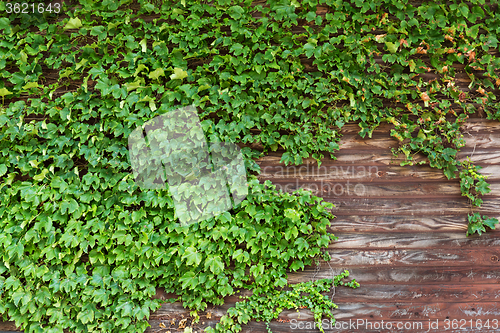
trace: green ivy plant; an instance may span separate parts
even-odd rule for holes
[[[255,160],[271,151],[283,150],[281,163],[298,164],[311,157],[318,161],[338,151],[342,128],[346,122],[358,122],[361,137],[369,137],[380,123],[394,124],[390,134],[401,143],[394,153],[406,156],[404,164],[424,163],[441,170],[449,178],[459,177],[462,194],[471,200],[468,235],[495,228],[498,220],[480,215],[481,196],[489,191],[486,181],[472,161],[458,161],[457,152],[465,145],[461,127],[470,115],[481,110],[491,119],[500,120],[500,105],[494,95],[500,85],[498,49],[500,14],[497,1],[483,0],[415,3],[403,0],[350,1],[332,0],[271,0],[261,3],[224,0],[198,1],[67,0],[61,13],[26,14],[6,12],[6,1],[0,1],[0,173],[0,314],[28,332],[143,332],[150,314],[162,304],[152,297],[159,286],[179,295],[184,306],[197,313],[246,287],[255,295],[237,305],[214,330],[236,330],[249,317],[270,322],[282,309],[306,306],[314,311],[316,320],[329,314],[333,304],[320,297],[336,280],[287,286],[287,272],[300,270],[329,253],[323,250],[335,238],[328,230],[331,205],[305,191],[281,193],[270,183],[259,184],[255,176],[261,171]],[[178,225],[169,189],[145,190],[136,187],[128,157],[127,138],[133,130],[157,116],[188,104],[197,107],[208,142],[229,142],[241,144],[249,180],[249,196],[232,211],[186,228]],[[471,80],[467,91],[462,91],[454,78],[460,70]],[[428,158],[417,163],[413,157],[419,152]],[[433,80],[426,79],[425,73],[434,73]],[[248,305],[261,304],[253,311]]]
[[[236,303],[236,305],[227,311],[227,315],[223,316],[215,328],[208,327],[206,333],[225,332],[239,332],[241,329],[241,324],[246,324],[252,319],[266,322],[267,332],[272,333],[269,324],[273,319],[277,319],[280,313],[286,309],[294,309],[298,311],[303,308],[308,308],[313,312],[316,326],[320,331],[324,333],[322,322],[324,316],[331,318],[332,324],[336,323],[330,310],[339,308],[325,293],[329,292],[337,286],[345,286],[353,288],[359,287],[359,284],[354,280],[347,282],[341,280],[350,276],[347,270],[331,279],[323,279],[295,284],[289,285],[287,289],[275,290],[269,293],[261,294],[255,291],[251,296],[241,297],[245,300]]]

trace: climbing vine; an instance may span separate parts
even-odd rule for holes
[[[28,332],[63,332],[64,328],[76,332],[143,332],[150,314],[162,304],[153,298],[156,286],[177,294],[194,315],[242,289],[254,290],[254,295],[240,302],[210,331],[235,332],[251,318],[270,322],[281,310],[306,306],[314,312],[317,323],[336,306],[324,294],[337,285],[357,286],[356,281],[340,282],[346,273],[332,279],[287,286],[287,272],[301,270],[319,257],[330,259],[326,247],[336,237],[327,231],[333,206],[303,190],[291,194],[278,192],[270,182],[259,184],[255,176],[261,170],[254,160],[270,151],[283,150],[282,163],[299,164],[310,156],[320,162],[325,155],[334,158],[345,122],[358,122],[361,137],[369,137],[380,123],[394,124],[391,134],[401,144],[393,151],[406,157],[403,165],[417,163],[413,156],[419,152],[428,158],[420,162],[442,170],[447,178],[459,178],[462,194],[472,202],[467,235],[494,229],[498,221],[476,212],[489,188],[485,178],[470,160],[459,160],[456,153],[465,145],[461,128],[471,113],[484,112],[489,119],[500,120],[500,106],[496,98],[500,84],[498,49],[500,14],[497,1],[460,1],[415,3],[403,0],[349,1],[332,0],[204,1],[65,0],[61,12],[27,13],[10,11],[6,1],[0,1],[0,195],[2,202],[0,209],[0,314]],[[231,211],[187,227],[179,226],[168,189],[144,190],[135,185],[128,157],[127,138],[133,130],[157,116],[189,104],[197,108],[208,141],[241,144],[249,180],[249,196]],[[456,76],[464,72],[469,83],[466,89],[459,85]]]

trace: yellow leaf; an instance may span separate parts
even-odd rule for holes
[[[9,89],[4,88],[1,88],[0,91],[0,96],[3,97],[7,95],[9,95],[13,93],[8,90]]]
[[[183,70],[180,68],[174,68],[174,74],[170,75],[170,77],[173,81],[173,79],[178,79],[182,80],[183,78],[187,77],[187,72]]]
[[[73,29],[77,29],[83,26],[81,20],[78,18],[71,18],[73,19],[69,19],[68,23],[64,26],[63,30]]]
[[[38,88],[39,86],[37,82],[31,82],[27,83],[27,84],[23,86],[23,89],[25,89]]]

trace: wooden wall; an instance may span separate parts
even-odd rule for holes
[[[462,330],[446,330],[447,320],[456,319],[458,324],[472,332],[500,332],[500,231],[491,231],[481,236],[466,237],[467,214],[472,211],[467,198],[461,197],[458,180],[447,180],[441,171],[425,166],[400,166],[401,158],[395,158],[389,148],[398,146],[398,142],[389,136],[390,125],[383,125],[376,129],[371,139],[359,138],[357,124],[348,124],[342,129],[343,137],[337,160],[325,159],[320,169],[314,161],[306,160],[302,166],[287,167],[279,163],[282,152],[273,153],[259,160],[262,169],[261,180],[267,179],[289,191],[302,187],[309,188],[336,205],[334,218],[330,229],[339,239],[331,244],[329,250],[332,260],[317,267],[308,267],[302,272],[288,275],[291,283],[329,277],[347,268],[361,285],[358,289],[336,288],[334,298],[339,307],[334,313],[339,323],[363,323],[355,329],[326,329],[326,332],[390,332],[386,329],[376,329],[384,320],[384,325],[401,323],[415,329],[389,330],[393,332],[423,332],[436,325],[430,332],[458,332]],[[500,123],[478,118],[470,120],[465,126],[467,146],[458,154],[461,159],[467,156],[483,167],[482,172],[489,176],[492,192],[485,196],[481,213],[500,218]],[[178,323],[190,324],[189,313],[178,303],[164,306],[150,317],[151,328],[147,332],[182,332]],[[271,323],[272,332],[319,332],[314,329],[298,329],[313,324],[312,314],[307,310],[283,312],[279,320]],[[208,325],[214,325],[230,306],[238,299],[234,296],[227,299],[226,306],[213,308],[202,314],[200,323],[194,326],[194,331],[199,332]],[[266,332],[264,323],[251,322],[242,332]],[[490,320],[490,329],[469,329],[478,323]],[[0,330],[17,330],[12,323],[2,323]],[[156,297],[171,297],[159,289]]]
[[[357,134],[357,125],[349,124],[344,127],[342,144],[336,160],[325,159],[319,170],[315,161],[309,160],[302,165],[288,168],[279,163],[281,152],[274,153],[259,160],[262,170],[261,180],[268,179],[290,192],[299,186],[309,188],[336,205],[335,218],[330,229],[339,239],[330,245],[329,250],[332,260],[317,267],[308,267],[302,272],[288,275],[291,283],[329,277],[347,268],[361,285],[358,289],[336,288],[334,298],[339,307],[334,313],[339,325],[344,325],[345,329],[335,329],[325,325],[327,332],[459,332],[466,328],[470,332],[500,332],[500,231],[491,231],[481,236],[466,237],[467,215],[472,209],[467,198],[460,196],[459,179],[447,180],[441,171],[425,166],[399,166],[403,159],[393,157],[390,147],[397,147],[398,142],[390,137],[390,125],[380,126],[374,133],[372,139],[362,139]],[[492,192],[485,196],[481,213],[500,218],[500,123],[478,118],[470,120],[464,127],[467,144],[459,154],[460,160],[470,155],[472,160],[484,167],[481,172],[489,176]],[[312,314],[307,310],[283,312],[279,320],[271,323],[272,332],[319,332],[308,328],[313,322]],[[177,332],[179,320],[189,315],[178,303],[164,307],[151,316],[152,327],[148,332]],[[202,327],[214,324],[238,298],[230,297],[224,307],[210,308],[210,319],[203,315],[199,325],[194,326],[200,333]],[[242,332],[266,332],[264,323],[251,322]],[[490,329],[479,327],[480,320],[484,326],[489,318]],[[395,326],[388,330],[389,322]],[[454,322],[459,329],[453,329]]]
[[[308,160],[302,166],[286,167],[279,162],[282,151],[258,160],[263,172],[261,176],[290,191],[300,186],[309,188],[336,205],[335,218],[330,229],[339,239],[330,245],[329,250],[332,260],[317,267],[307,267],[304,272],[289,274],[289,283],[329,277],[347,268],[361,285],[358,289],[336,288],[334,298],[339,307],[333,314],[346,329],[326,329],[326,332],[457,332],[464,330],[453,329],[453,323],[470,332],[500,332],[500,231],[491,231],[481,236],[466,237],[467,215],[472,209],[467,198],[461,197],[458,179],[447,180],[441,171],[425,166],[400,166],[401,158],[395,158],[389,148],[398,146],[398,142],[389,136],[390,125],[378,127],[371,139],[362,139],[357,134],[357,125],[349,124],[344,127],[342,144],[336,160],[325,159],[320,170],[314,161]],[[462,159],[467,156],[483,167],[482,172],[489,176],[492,192],[485,196],[481,213],[500,218],[500,123],[478,118],[470,120],[465,126],[467,144],[458,155]],[[271,326],[273,332],[319,332],[306,327],[314,322],[310,311],[285,311]],[[178,303],[164,307],[152,316],[150,332],[175,332],[180,315],[188,315]],[[223,308],[210,308],[211,318],[203,317],[199,326],[214,325],[227,308],[237,300],[233,296]],[[253,322],[245,327],[244,332],[265,332],[265,324]],[[478,328],[480,319],[484,325],[489,318],[490,329]],[[160,330],[160,322],[170,329]],[[388,323],[395,325],[388,331]]]

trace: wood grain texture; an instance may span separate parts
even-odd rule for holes
[[[334,214],[340,216],[351,215],[355,212],[360,215],[398,215],[421,216],[465,215],[474,209],[465,197],[451,197],[447,198],[443,196],[435,198],[431,197],[426,200],[422,199],[412,198],[388,199],[384,198],[357,198],[337,197],[329,195],[323,198],[336,206],[333,210]],[[494,216],[500,215],[500,201],[497,197],[492,198],[483,198],[483,203],[480,209],[482,213]]]
[[[291,273],[289,274],[288,279],[289,283],[297,283],[301,281],[314,279],[331,278],[333,275],[341,273],[344,269],[348,268],[350,273],[350,279],[354,278],[362,285],[398,285],[402,284],[451,285],[469,286],[473,285],[494,284],[500,289],[500,271],[497,266],[443,266],[439,267],[421,266],[391,267],[385,267],[382,269],[376,269],[372,266],[364,267],[344,267],[323,263],[318,266],[310,267],[306,267],[304,271]]]

